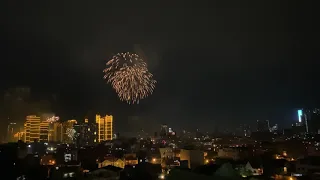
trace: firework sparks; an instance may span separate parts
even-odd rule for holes
[[[112,58],[112,59],[107,62],[107,67],[104,71],[105,75],[104,77],[111,85],[115,90],[120,100],[128,102],[130,104],[139,103],[139,100],[144,99],[153,93],[155,86],[156,82],[153,78],[153,76],[148,70],[147,65],[137,54],[133,54],[129,53],[119,53]]]
[[[76,137],[76,133],[75,129],[72,128],[68,128],[66,131],[67,136],[71,139],[75,139]]]
[[[57,116],[51,116],[53,117],[48,117],[46,120],[47,122],[52,123],[59,121],[59,117]]]

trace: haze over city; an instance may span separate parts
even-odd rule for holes
[[[126,122],[128,116],[145,116],[160,124],[170,122],[175,126],[183,124],[190,127],[198,126],[205,129],[218,124],[225,127],[231,124],[251,123],[259,119],[265,119],[285,125],[291,124],[295,117],[295,108],[316,106],[319,88],[317,84],[316,63],[320,53],[316,51],[315,37],[312,28],[311,11],[306,11],[307,5],[289,3],[292,7],[288,10],[286,2],[257,2],[250,4],[235,1],[231,4],[224,2],[215,3],[211,6],[200,5],[191,10],[190,4],[172,3],[169,7],[161,3],[129,3],[119,7],[119,3],[103,2],[95,4],[79,2],[75,5],[71,2],[57,3],[41,2],[15,3],[8,0],[3,7],[5,14],[3,18],[5,26],[2,36],[2,66],[1,77],[3,78],[2,93],[9,88],[20,86],[31,87],[32,99],[39,98],[50,101],[54,111],[65,119],[81,118],[90,111],[94,112],[113,113],[119,124]],[[136,105],[128,105],[118,100],[116,94],[102,78],[106,63],[116,52],[143,52],[148,66],[158,83],[153,95]],[[56,97],[53,102],[52,95]]]
[[[30,1],[21,2],[4,0],[1,7],[3,27],[0,34],[1,40],[1,68],[0,75],[2,84],[0,88],[3,98],[0,102],[0,142],[7,142],[10,123],[20,123],[24,128],[23,133],[27,134],[26,126],[32,118],[38,119],[46,114],[58,117],[62,124],[71,121],[97,123],[97,114],[103,118],[112,115],[112,137],[100,141],[116,139],[116,136],[135,136],[136,131],[144,131],[155,137],[164,125],[170,127],[179,137],[179,132],[199,132],[214,133],[218,131],[236,134],[239,128],[243,136],[243,127],[250,127],[259,133],[257,122],[264,122],[263,129],[271,132],[272,126],[283,130],[294,127],[303,127],[304,135],[310,133],[307,122],[319,108],[319,62],[320,54],[318,42],[319,37],[312,3],[287,1],[258,1],[250,2],[236,1],[175,2],[133,1],[124,2],[103,1],[99,2],[79,1],[67,1],[60,3],[53,1],[34,2]],[[65,143],[61,135],[60,141]],[[315,126],[314,133],[318,132]]]

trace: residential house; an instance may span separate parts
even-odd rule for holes
[[[98,163],[98,168],[100,168],[108,166],[113,166],[121,168],[124,168],[125,164],[125,163],[122,159],[111,157],[107,158],[106,157],[103,161]]]
[[[243,160],[245,161],[237,161],[233,163],[235,166],[235,168],[239,173],[242,177],[253,176],[258,176],[263,174],[263,168],[262,164],[258,161],[252,160],[247,161]]]
[[[125,165],[131,165],[129,166],[137,165],[138,163],[138,159],[136,155],[137,154],[131,153],[133,154],[126,154],[124,155],[124,159]]]
[[[159,148],[161,159],[169,158],[167,159],[169,159],[174,157],[174,153],[172,148],[168,147],[164,148]]]

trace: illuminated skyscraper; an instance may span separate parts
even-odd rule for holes
[[[302,110],[298,110],[298,117],[299,123],[302,123],[303,115],[303,114]]]
[[[49,122],[45,121],[41,121],[43,122],[40,122],[40,134],[39,141],[42,142],[48,142],[49,138],[48,140],[49,134]]]
[[[62,128],[62,123],[58,122],[49,122],[49,130],[48,141],[51,142],[62,142],[63,137]]]
[[[98,142],[110,140],[112,140],[113,136],[113,116],[111,115],[106,115],[105,117],[101,117],[101,116],[97,114],[96,116],[97,130],[97,136]]]
[[[29,143],[35,141],[35,140],[39,141],[40,139],[40,126],[41,122],[40,117],[39,117],[35,115],[29,115],[31,116],[27,116],[26,121],[24,124],[24,128],[25,132],[24,141],[25,143]]]
[[[75,130],[77,134],[76,140],[77,146],[82,146],[93,145],[97,141],[96,128],[96,123],[89,123],[88,118],[87,120],[86,118],[84,123],[79,123],[75,125],[74,126]]]

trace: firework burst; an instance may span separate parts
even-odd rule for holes
[[[111,85],[115,90],[120,100],[128,102],[130,104],[139,103],[139,100],[144,99],[154,92],[155,85],[156,81],[153,79],[153,75],[148,71],[147,65],[137,54],[133,54],[129,53],[119,53],[112,58],[112,59],[107,62],[107,67],[104,71],[105,75],[104,77]]]
[[[71,139],[72,139],[72,140],[76,138],[76,133],[75,129],[71,128],[68,128],[66,131],[67,136]]]
[[[57,116],[51,116],[53,117],[48,117],[46,120],[47,122],[52,123],[59,121],[59,117]]]

